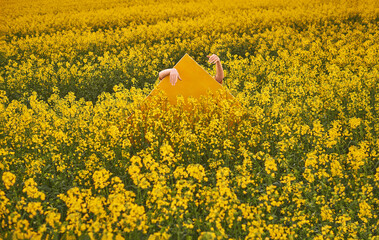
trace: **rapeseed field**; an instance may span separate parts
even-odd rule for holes
[[[290,1],[268,0],[216,0],[202,1],[106,0],[100,1],[78,0],[3,0],[1,4],[0,59],[0,239],[281,239],[379,239],[379,28],[379,2],[374,0],[308,0]],[[146,103],[142,102],[156,84],[159,70],[173,67],[186,52],[211,74],[215,74],[214,66],[207,63],[206,55],[213,53],[219,55],[225,71],[224,86],[236,99],[224,99],[222,92],[207,95],[199,99],[188,99],[185,111],[183,99],[179,97],[177,105],[169,105],[162,93]]]

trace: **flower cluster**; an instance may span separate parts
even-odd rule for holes
[[[9,172],[4,172],[2,176],[2,180],[6,189],[8,189],[15,184],[16,177],[13,173]]]

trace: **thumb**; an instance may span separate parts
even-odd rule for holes
[[[211,55],[207,55],[208,59],[210,56]]]

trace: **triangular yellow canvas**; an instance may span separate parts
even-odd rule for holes
[[[169,76],[166,76],[149,95],[146,99],[147,101],[150,96],[155,96],[159,91],[163,91],[167,97],[169,102],[174,105],[177,103],[177,96],[181,95],[185,99],[192,97],[196,99],[200,99],[200,96],[205,95],[209,92],[215,93],[224,87],[219,83],[211,76],[193,59],[186,53],[174,67],[178,72],[182,80],[178,80],[174,86],[172,86],[169,80]],[[228,92],[226,98],[233,98],[233,96]]]

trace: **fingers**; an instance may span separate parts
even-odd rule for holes
[[[172,72],[170,75],[170,82],[172,86],[173,84],[173,87],[176,83],[176,76],[175,72]]]
[[[217,55],[213,54],[213,55],[209,57],[209,63],[215,64],[217,61],[220,61],[219,57]]]
[[[174,69],[172,69],[170,73],[170,82],[173,87],[176,83],[176,70]]]
[[[182,80],[178,72],[176,71],[178,70],[173,70],[170,74],[170,82],[172,86],[176,86],[175,85],[178,79],[181,80]]]
[[[209,58],[208,62],[212,64],[214,64],[218,61],[220,61],[219,57],[217,55],[213,54],[211,55],[207,55],[208,59]]]
[[[181,80],[183,80],[178,76],[173,76],[171,77],[170,78],[170,82],[174,87],[175,85],[176,84],[178,79]]]

